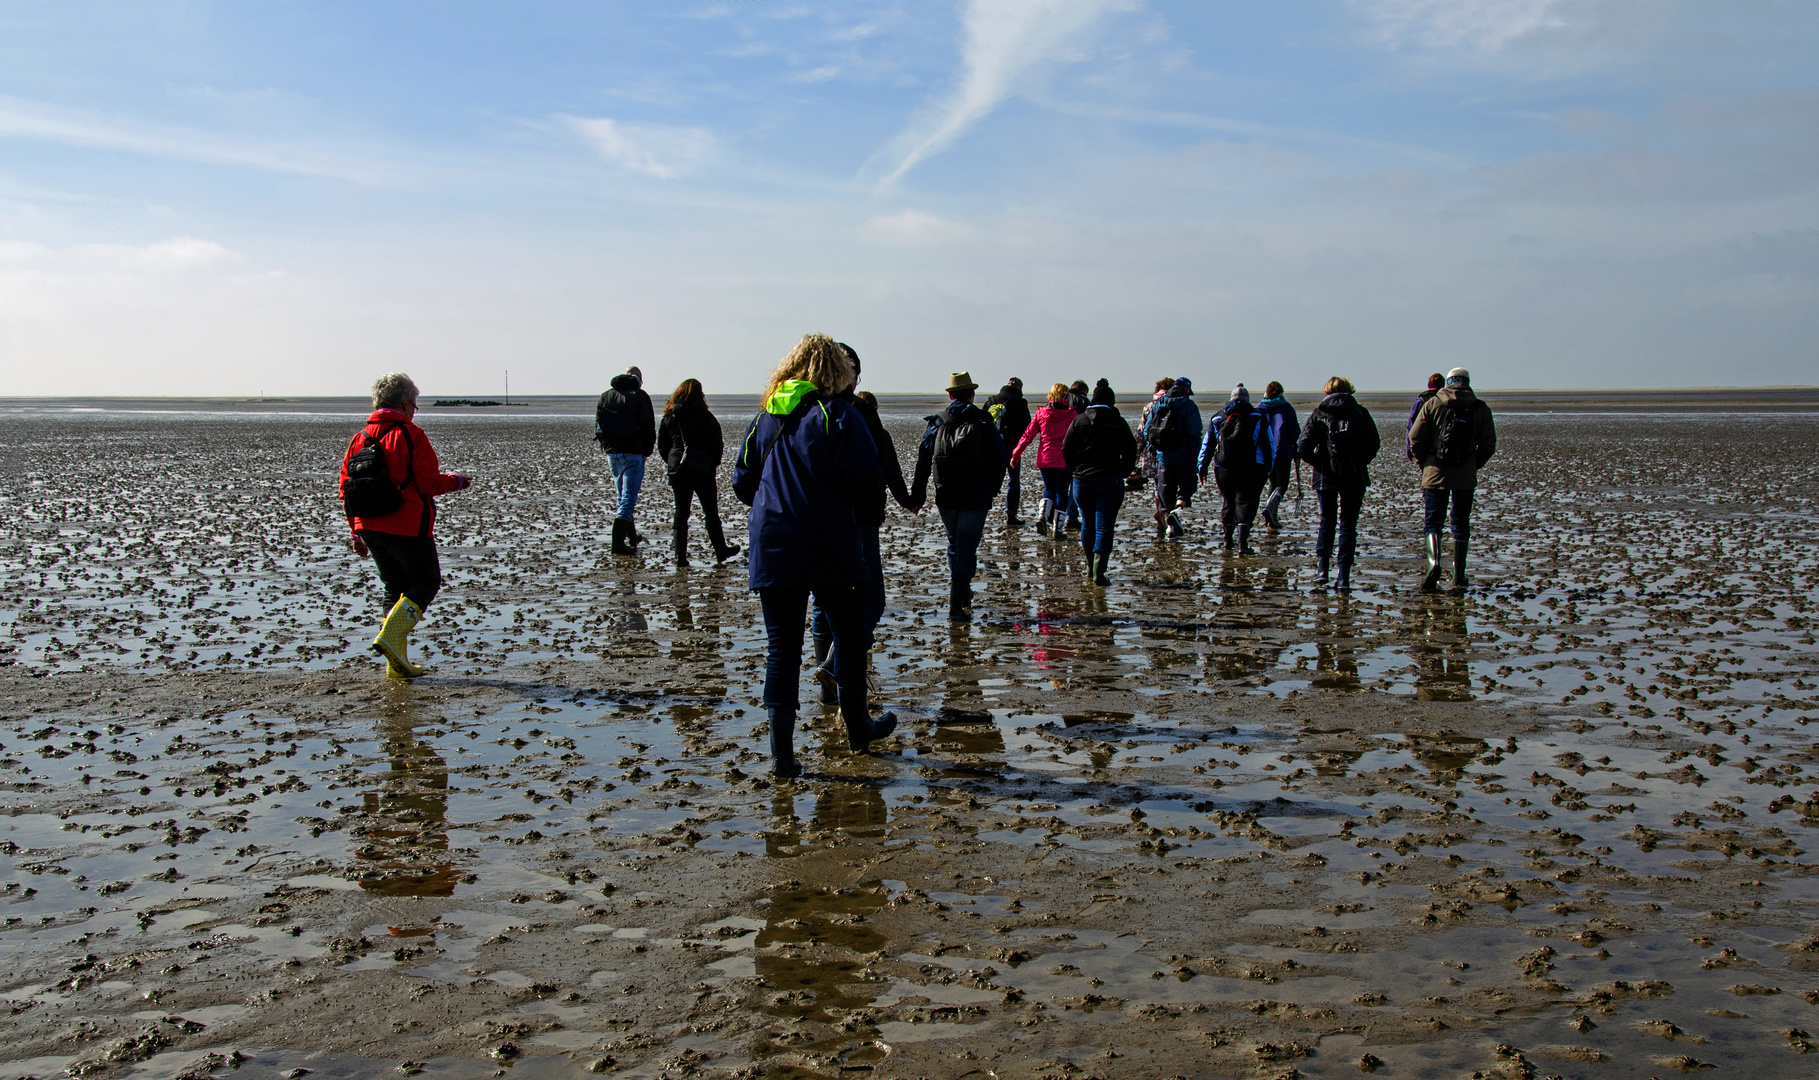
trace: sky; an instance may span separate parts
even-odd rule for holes
[[[382,371],[409,371],[428,396],[517,395],[593,393],[632,363],[655,392],[696,376],[713,392],[751,393],[803,332],[826,331],[856,347],[873,391],[938,391],[961,368],[985,384],[1104,378],[1134,393],[1158,376],[1192,376],[1200,390],[1277,379],[1300,391],[1342,373],[1365,390],[1419,388],[1430,371],[1466,365],[1480,388],[1819,384],[1819,4],[1796,0],[552,0],[540,3],[142,0],[0,0],[0,395],[359,395]]]

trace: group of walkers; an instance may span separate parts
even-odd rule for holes
[[[1210,421],[1201,414],[1189,378],[1160,379],[1133,429],[1107,380],[1053,384],[1043,405],[1032,411],[1015,377],[980,406],[970,372],[951,374],[946,408],[927,417],[908,484],[873,395],[857,389],[862,363],[850,345],[810,333],[774,369],[734,457],[733,492],[748,508],[748,584],[759,596],[768,644],[763,693],[776,776],[800,775],[793,744],[805,623],[809,625],[820,700],[838,705],[852,750],[861,751],[896,728],[895,714],[871,712],[870,655],[885,603],[885,572],[879,539],[888,497],[915,514],[932,498],[947,538],[950,621],[970,621],[979,544],[1000,491],[1009,527],[1020,527],[1020,459],[1033,443],[1043,490],[1035,525],[1040,536],[1078,534],[1091,586],[1107,587],[1116,518],[1128,493],[1151,486],[1157,539],[1179,539],[1186,531],[1181,517],[1210,473],[1220,494],[1224,547],[1248,557],[1257,518],[1270,535],[1281,531],[1280,505],[1301,461],[1308,464],[1321,515],[1316,533],[1317,586],[1350,589],[1358,518],[1380,443],[1378,426],[1346,378],[1333,376],[1304,424],[1275,381],[1256,404],[1240,382]],[[467,476],[441,472],[435,452],[414,419],[419,392],[408,376],[393,373],[373,385],[373,412],[345,452],[339,481],[356,554],[373,558],[385,591],[387,613],[372,647],[386,659],[388,677],[412,678],[424,673],[408,656],[408,637],[442,583],[433,535],[434,496],[469,487]],[[595,438],[606,453],[616,492],[610,551],[631,556],[643,541],[633,523],[648,456],[660,452],[675,499],[672,539],[675,563],[687,567],[688,517],[698,501],[715,560],[723,562],[742,550],[725,540],[716,497],[724,440],[698,380],[685,379],[670,396],[659,423],[638,367],[614,378],[596,408]],[[1492,412],[1471,391],[1469,371],[1432,376],[1405,424],[1405,451],[1422,469],[1425,591],[1438,590],[1445,554],[1441,537],[1451,515],[1453,593],[1464,594],[1475,475],[1496,449]]]

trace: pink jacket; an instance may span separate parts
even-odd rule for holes
[[[1013,451],[1013,460],[1019,460],[1024,448],[1041,433],[1036,465],[1040,468],[1060,468],[1065,466],[1062,448],[1068,429],[1079,414],[1070,407],[1049,402],[1036,410],[1033,421],[1026,429]]]

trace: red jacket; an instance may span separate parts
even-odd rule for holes
[[[1062,449],[1066,434],[1078,413],[1069,407],[1051,402],[1035,410],[1034,421],[1026,428],[1012,455],[1019,458],[1026,446],[1040,435],[1037,459],[1037,468],[1060,468],[1065,466]]]
[[[344,493],[348,481],[347,460],[365,445],[365,434],[377,437],[385,455],[388,472],[403,494],[403,504],[391,513],[378,518],[349,517],[352,530],[368,530],[397,535],[431,537],[435,513],[434,496],[457,490],[464,486],[463,478],[455,474],[440,473],[438,458],[424,431],[394,409],[378,409],[371,414],[363,431],[353,437],[343,459],[339,477],[340,490]]]

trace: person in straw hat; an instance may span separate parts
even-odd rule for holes
[[[927,425],[919,450],[909,506],[918,510],[925,504],[931,474],[935,485],[935,503],[947,534],[950,578],[950,621],[963,622],[971,619],[972,599],[971,581],[977,570],[977,551],[991,507],[1002,486],[1010,456],[993,418],[972,403],[977,385],[967,371],[952,373],[947,391],[951,403],[943,412],[926,417]]]

